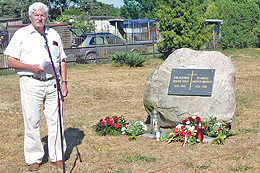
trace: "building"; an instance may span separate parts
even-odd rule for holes
[[[159,29],[156,25],[156,22],[158,21],[151,19],[132,19],[130,20],[125,20],[122,25],[126,34],[126,39],[131,43],[150,43],[159,41],[161,38],[160,39]]]
[[[206,26],[213,25],[214,25],[210,31],[210,32],[214,34],[214,36],[213,36],[211,41],[205,46],[205,49],[214,49],[219,48],[219,44],[218,41],[221,37],[221,31],[220,33],[221,26],[224,22],[223,20],[211,19],[206,19],[205,22],[206,22]]]
[[[69,29],[70,28],[70,24],[68,23],[52,23],[48,25],[50,26],[48,27],[55,29],[60,35],[63,43],[64,49],[69,48],[71,47],[72,39],[72,35]],[[28,24],[21,24],[19,25],[13,25],[7,26],[8,36],[9,34],[9,40],[11,39],[16,30],[25,26],[30,25]]]

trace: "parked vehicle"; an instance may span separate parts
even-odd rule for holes
[[[83,42],[73,51],[77,61],[81,63],[92,63],[97,62],[97,56],[98,54],[98,58],[105,58],[109,57],[109,55],[115,52],[130,52],[128,53],[145,51],[147,49],[145,45],[137,44],[126,44],[126,42],[122,39],[121,38],[110,33],[85,33],[84,36],[85,37]]]

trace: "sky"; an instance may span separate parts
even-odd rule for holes
[[[111,5],[112,4],[115,6],[113,7],[118,7],[119,9],[119,7],[124,5],[123,0],[98,0],[96,1],[100,2]]]

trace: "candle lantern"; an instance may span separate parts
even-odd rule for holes
[[[197,142],[201,143],[202,142],[204,137],[203,136],[203,131],[201,123],[198,124],[198,125],[196,139],[197,137]]]
[[[157,138],[158,141],[160,137],[160,124],[161,126],[160,121],[159,112],[155,109],[153,110],[152,110],[150,118],[151,132],[151,134],[155,137],[153,138]]]

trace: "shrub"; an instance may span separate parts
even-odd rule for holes
[[[143,66],[143,64],[146,60],[146,58],[140,54],[138,53],[132,53],[120,52],[116,52],[111,55],[110,54],[110,59],[112,62],[113,66],[123,66],[125,64],[130,66],[131,67],[139,67]]]

